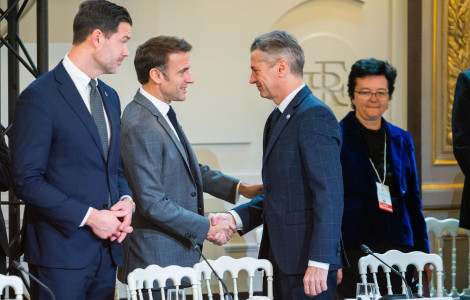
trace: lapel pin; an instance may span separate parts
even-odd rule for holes
[[[289,113],[286,117],[287,120],[289,120],[291,116]]]
[[[108,96],[106,90],[105,93],[106,98]]]

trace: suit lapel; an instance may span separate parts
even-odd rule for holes
[[[368,151],[366,143],[360,131],[358,121],[355,119],[354,112],[350,112],[344,119],[343,132],[343,137],[349,140],[343,142],[348,146],[348,150],[352,152],[357,154],[357,159],[361,161],[358,165],[368,167],[361,168],[368,177],[375,182],[378,180],[369,159]]]
[[[397,131],[385,120],[385,128],[387,136],[387,143],[389,143],[389,147],[390,151],[392,168],[399,187],[403,186],[401,180],[402,168],[402,159],[404,148],[402,135]]]
[[[267,127],[269,125],[272,114],[270,116],[265,126],[264,135],[264,145],[266,145],[264,152],[263,160],[263,164],[265,164],[268,157],[273,148],[276,141],[284,128],[289,122],[294,115],[297,108],[306,96],[312,93],[307,86],[303,87],[294,97],[287,107],[281,115],[275,126],[272,130],[273,130],[272,134],[266,146],[267,135],[266,137]]]
[[[64,99],[68,103],[78,116],[92,136],[93,139],[97,147],[99,148],[104,160],[104,155],[103,148],[97,128],[91,115],[84,103],[82,98],[69,75],[63,66],[61,61],[58,66],[54,70],[56,80],[61,84],[58,88]]]
[[[182,147],[185,155],[186,153],[187,155],[187,165],[190,169],[192,178],[193,176],[193,180],[195,180],[196,173],[197,175],[199,171],[198,166],[198,164],[196,156],[190,145],[190,143],[185,134],[183,130],[181,128],[182,137],[179,137],[184,140],[185,143],[187,148],[187,153],[184,149],[184,147]]]
[[[177,148],[185,163],[189,171],[192,175],[192,170],[191,170],[189,161],[184,147],[173,131],[164,117],[156,107],[146,97],[141,94],[139,89],[134,97],[134,101],[143,106],[152,114],[157,118],[157,122],[162,126],[169,136]],[[186,145],[190,145],[184,133],[182,137],[186,143]]]
[[[120,126],[120,122],[119,117],[120,115],[113,112],[113,105],[111,97],[110,99],[111,90],[108,94],[108,90],[100,80],[100,84],[98,84],[98,89],[101,95],[103,102],[104,109],[108,119],[110,129],[109,132],[110,136],[109,143],[108,158],[108,162],[116,149],[118,150],[120,145],[115,145],[114,141],[116,140],[114,137],[114,133],[120,132],[116,126]],[[103,157],[104,159],[104,152]]]

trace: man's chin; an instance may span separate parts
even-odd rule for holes
[[[104,73],[107,74],[116,74],[118,71],[120,66],[118,65],[115,66],[107,68],[106,72]]]

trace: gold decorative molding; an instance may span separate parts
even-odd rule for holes
[[[462,189],[463,187],[463,183],[456,183],[454,184],[424,184],[421,186],[421,190],[427,190],[444,189]]]
[[[433,95],[432,100],[433,118],[432,122],[433,134],[433,164],[456,164],[452,148],[451,116],[454,97],[456,80],[459,73],[470,66],[470,20],[469,16],[470,0],[434,0],[433,15]]]

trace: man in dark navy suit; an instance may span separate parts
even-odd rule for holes
[[[116,73],[125,57],[129,55],[127,43],[130,38],[132,20],[126,9],[110,2],[90,0],[82,3],[73,23],[73,44],[70,51],[56,67],[33,82],[21,94],[16,104],[14,124],[12,128],[11,147],[15,194],[26,203],[24,243],[25,259],[29,265],[30,272],[52,289],[56,299],[114,299],[116,266],[122,264],[122,246],[120,242],[132,231],[131,222],[133,206],[130,190],[121,170],[120,149],[120,102],[117,94],[113,89],[96,78],[102,74]],[[31,280],[31,299],[50,299],[50,294]]]
[[[274,101],[277,106],[267,120],[264,132],[264,139],[262,176],[265,193],[246,204],[237,207],[227,215],[218,215],[213,218],[213,224],[223,217],[235,222],[241,235],[263,224],[264,228],[259,257],[270,259],[274,268],[274,299],[310,299],[311,295],[318,299],[333,299],[337,278],[337,271],[341,264],[341,239],[340,234],[343,209],[343,182],[340,162],[341,134],[337,120],[329,107],[313,95],[310,90],[303,82],[304,53],[294,37],[285,31],[273,31],[256,38],[251,47],[251,84],[256,84],[261,96]]]
[[[470,123],[469,119],[470,113],[470,68],[460,73],[458,77],[455,89],[455,93],[452,112],[452,125],[453,147],[453,152],[458,163],[465,177],[463,190],[462,194],[460,214],[460,227],[467,229],[470,229],[470,149]]]

